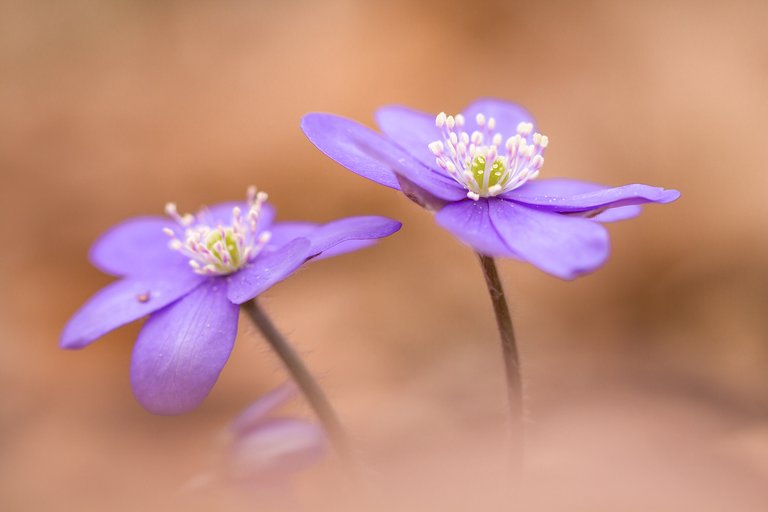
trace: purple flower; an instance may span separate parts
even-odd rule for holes
[[[328,450],[327,440],[321,427],[308,421],[295,418],[268,416],[275,410],[297,394],[297,388],[291,383],[287,383],[266,394],[250,406],[235,419],[230,428],[232,439],[226,460],[227,475],[234,480],[254,484],[278,481],[318,462],[325,456]]]
[[[120,223],[97,240],[90,252],[91,262],[102,271],[122,278],[97,293],[70,319],[61,336],[61,347],[69,349],[83,348],[111,330],[150,314],[140,332],[133,351],[130,374],[133,391],[140,403],[151,412],[159,414],[179,414],[196,408],[210,391],[229,356],[236,336],[239,305],[254,298],[293,273],[305,262],[357,250],[397,231],[401,223],[382,217],[351,217],[321,225],[299,222],[273,223],[274,210],[266,201],[266,195],[250,188],[247,202],[218,204],[195,215],[179,215],[172,203],[165,208],[170,217],[139,217]]]
[[[531,115],[518,105],[495,99],[480,99],[471,104],[462,114],[450,117],[441,112],[437,117],[400,106],[384,107],[377,112],[376,119],[383,136],[351,120],[330,114],[312,113],[302,119],[302,129],[311,141],[329,157],[356,173],[388,187],[398,189],[423,206],[436,210],[437,223],[481,254],[524,260],[555,276],[569,280],[599,267],[609,255],[608,232],[598,222],[609,222],[637,216],[643,203],[668,203],[680,197],[677,191],[637,184],[613,188],[571,179],[536,179],[544,162],[543,154],[549,142],[547,137],[535,132]]]

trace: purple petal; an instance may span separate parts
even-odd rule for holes
[[[489,214],[489,202],[486,198],[476,201],[466,199],[462,201],[449,204],[436,214],[437,223],[455,235],[464,243],[472,247],[475,251],[489,256],[510,257],[516,258],[517,256],[507,245],[497,231],[491,221]]]
[[[172,220],[161,217],[139,217],[124,221],[110,229],[95,242],[90,251],[89,258],[93,265],[106,273],[119,276],[128,275],[144,275],[165,269],[170,266],[186,265],[186,259],[179,253],[169,248],[169,237],[163,232],[164,228],[177,229],[178,227]]]
[[[313,257],[313,261],[325,259],[361,250],[372,246],[376,243],[376,239],[370,239],[366,240],[351,240],[340,243],[324,251],[318,255]]]
[[[241,304],[257,296],[293,273],[310,257],[310,241],[304,238],[298,238],[278,250],[271,252],[263,252],[250,264],[227,278],[228,284],[228,299],[237,304]]]
[[[274,251],[280,249],[290,242],[298,238],[305,238],[309,239],[311,234],[319,228],[320,224],[307,222],[279,222],[272,225],[269,230],[271,234],[270,240],[264,248],[264,251]]]
[[[594,192],[611,188],[607,186],[585,181],[559,178],[557,179],[551,179],[537,180],[529,182],[523,187],[532,195],[538,194],[561,195],[561,196],[572,195]],[[585,217],[591,220],[601,222],[613,222],[630,219],[637,216],[642,212],[642,208],[637,205],[632,205],[605,209],[601,211],[583,212]]]
[[[401,106],[389,106],[379,109],[376,113],[376,122],[383,133],[402,148],[428,167],[436,170],[435,156],[428,147],[430,143],[442,139],[442,134],[435,124],[435,115],[422,112]]]
[[[324,432],[319,426],[306,421],[289,418],[276,418],[266,420],[247,433],[237,438],[231,447],[228,459],[228,472],[231,479],[253,483],[278,480],[318,462],[324,457],[327,451],[327,444]]]
[[[489,209],[492,222],[509,247],[522,258],[544,271],[564,279],[572,279],[580,274],[591,271],[602,265],[609,253],[609,241],[607,231],[600,225],[586,219],[537,210],[502,199],[489,200]]]
[[[353,240],[373,240],[386,237],[401,229],[401,223],[385,217],[375,216],[359,216],[341,219],[322,225],[307,237],[312,243],[310,251],[311,256],[323,253],[341,243]]]
[[[495,131],[502,134],[505,138],[512,136],[516,134],[517,127],[520,122],[526,122],[535,124],[533,117],[529,112],[519,105],[498,99],[488,98],[483,98],[475,101],[466,108],[463,113],[466,119],[466,130],[470,133],[478,128],[476,121],[476,116],[479,112],[487,118],[493,117],[496,122]]]
[[[390,141],[368,128],[348,119],[330,114],[313,113],[305,116],[302,120],[302,129],[312,143],[328,156],[357,174],[394,189],[401,189],[395,173],[402,175],[419,187],[439,198],[447,200],[457,200],[466,195],[466,190],[453,180],[428,168]]]
[[[247,212],[249,207],[245,201],[239,202],[230,202],[217,204],[203,209],[200,215],[202,221],[210,225],[215,227],[220,225],[225,226],[231,225],[233,220],[232,211],[234,207],[239,207],[243,213]],[[275,209],[270,203],[263,203],[257,226],[257,231],[261,231],[271,225],[275,216]]]
[[[234,435],[242,436],[263,422],[271,412],[298,395],[298,388],[291,380],[282,385],[266,394],[261,397],[242,412],[237,417],[230,426],[230,429]]]
[[[203,401],[215,383],[230,354],[236,337],[239,307],[231,303],[226,296],[227,285],[222,278],[211,279],[176,303],[152,315],[142,328],[133,351],[131,366],[131,383],[136,398],[149,411],[156,414],[179,414],[193,410]]]
[[[526,190],[528,195],[568,196],[592,192],[608,189],[611,187],[587,181],[563,178],[553,178],[551,179],[536,179],[527,182],[517,190]]]
[[[578,212],[649,203],[668,203],[677,199],[681,194],[676,190],[659,188],[640,184],[635,184],[612,188],[600,188],[596,190],[581,192],[573,192],[581,185],[591,185],[568,180],[555,179],[553,180],[534,180],[527,183],[518,189],[505,193],[501,197],[542,210],[561,212]]]
[[[300,222],[281,222],[272,226],[270,230],[272,234],[270,241],[264,249],[266,251],[273,251],[278,249],[287,243],[298,238],[303,238],[312,239],[313,235],[321,229],[321,225],[312,223]],[[314,261],[352,252],[372,246],[377,241],[374,239],[356,239],[354,240],[342,241],[332,247],[326,249],[320,254],[313,257]]]
[[[636,217],[642,213],[642,207],[638,205],[631,205],[629,206],[623,206],[614,208],[610,208],[593,215],[591,213],[587,218],[590,220],[600,222],[615,222],[630,219]]]
[[[77,311],[64,328],[60,342],[61,348],[74,349],[83,348],[108,332],[142,317],[168,305],[191,291],[202,283],[206,279],[186,268],[183,272],[171,271],[161,277],[128,277],[107,286],[94,295]]]

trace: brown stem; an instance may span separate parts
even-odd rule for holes
[[[265,337],[303,393],[306,399],[321,423],[338,455],[350,468],[354,468],[353,459],[348,439],[336,413],[325,394],[302,360],[287,341],[276,328],[272,322],[259,305],[255,298],[243,304],[243,308]]]
[[[524,445],[524,423],[523,419],[524,411],[522,383],[519,358],[513,326],[502,284],[500,280],[495,262],[492,257],[478,254],[493,307],[500,337],[505,368],[509,413],[509,426],[511,455],[517,466],[522,462]]]

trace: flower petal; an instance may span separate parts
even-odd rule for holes
[[[522,258],[544,271],[564,279],[572,279],[583,273],[591,271],[603,264],[609,253],[609,241],[607,232],[601,225],[582,218],[541,211],[501,199],[489,200],[490,217],[496,229],[510,248]]]
[[[611,188],[607,186],[587,181],[558,178],[552,179],[537,180],[526,183],[523,188],[531,195],[539,194],[550,195],[558,195],[562,196],[582,194],[604,190]],[[604,222],[613,222],[630,219],[639,215],[643,211],[640,205],[631,205],[629,206],[622,206],[588,212],[579,212],[586,213],[586,217],[593,221]]]
[[[310,251],[311,256],[320,254],[343,242],[354,240],[368,240],[384,238],[398,231],[402,227],[401,223],[385,217],[375,216],[359,216],[346,218],[330,222],[321,226],[308,237],[312,244]]]
[[[271,229],[272,236],[265,250],[274,250],[297,238],[306,238],[311,241],[310,256],[316,259],[321,259],[346,253],[368,247],[374,243],[376,239],[388,236],[400,229],[401,223],[384,217],[372,216],[363,216],[341,219],[323,225],[301,222],[283,222],[275,224]]]
[[[231,447],[227,461],[228,476],[237,481],[244,481],[252,484],[277,481],[318,462],[324,457],[327,451],[327,439],[321,427],[304,420],[289,418],[272,418],[265,420],[248,432],[236,438]]]
[[[428,147],[430,143],[442,139],[442,134],[435,124],[435,115],[429,114],[402,106],[386,106],[376,111],[376,121],[382,132],[390,139],[425,165],[436,170],[435,156]]]
[[[89,258],[93,265],[106,273],[119,276],[130,275],[146,275],[159,270],[161,271],[169,266],[186,265],[186,259],[179,253],[169,248],[169,237],[163,232],[164,228],[177,229],[177,225],[169,219],[161,217],[139,217],[124,221],[110,229],[95,242],[90,251]]]
[[[232,202],[220,203],[203,209],[199,218],[205,223],[215,227],[220,225],[225,226],[231,225],[233,220],[232,211],[235,206],[239,207],[243,213],[247,212],[249,207],[247,203],[243,201],[237,202]],[[270,203],[264,203],[261,207],[261,212],[257,224],[257,231],[261,231],[271,225],[275,217],[275,209]]]
[[[234,304],[241,304],[257,296],[293,273],[310,257],[311,242],[304,238],[299,238],[272,252],[263,252],[250,264],[227,278],[228,286],[227,296]]]
[[[183,272],[172,271],[161,277],[129,277],[113,283],[99,291],[80,308],[69,321],[62,332],[60,343],[62,348],[73,349],[83,348],[108,332],[166,306],[188,293],[201,284],[206,279],[185,268]]]
[[[302,129],[313,144],[329,157],[357,174],[394,189],[401,189],[395,173],[402,175],[414,184],[441,199],[456,200],[466,196],[466,191],[455,181],[426,167],[392,142],[366,127],[348,119],[330,114],[313,113],[304,116],[301,123]]]
[[[452,233],[464,243],[472,247],[475,251],[489,256],[510,257],[517,258],[516,254],[508,247],[495,228],[491,221],[489,214],[489,202],[486,198],[476,201],[466,199],[462,201],[448,204],[436,214],[436,220],[438,224]]]
[[[319,228],[320,224],[308,222],[295,222],[278,222],[271,226],[269,230],[271,234],[269,241],[263,250],[270,252],[280,249],[290,242],[298,238],[305,238],[309,239],[311,234]]]
[[[470,133],[478,128],[476,121],[477,114],[482,114],[487,118],[493,117],[496,123],[495,132],[501,133],[503,137],[507,138],[516,134],[518,124],[521,122],[526,122],[535,124],[533,117],[529,112],[519,105],[502,100],[491,98],[484,98],[475,101],[466,108],[463,113],[466,119],[466,130]]]
[[[230,431],[235,435],[243,435],[267,419],[269,414],[300,393],[295,383],[289,381],[269,392],[261,397],[240,413],[230,425]]]
[[[230,354],[236,337],[239,307],[231,303],[226,296],[227,286],[223,279],[211,279],[176,303],[152,315],[142,328],[133,351],[131,366],[131,384],[136,398],[149,411],[156,414],[179,414],[193,410],[203,401],[215,383]]]
[[[527,183],[518,189],[505,193],[500,197],[525,204],[537,209],[558,212],[579,212],[624,206],[644,204],[653,202],[662,204],[671,202],[677,199],[681,194],[676,190],[666,189],[639,184],[633,184],[613,188],[609,188],[572,180],[554,179],[550,180],[534,180]],[[586,191],[588,184],[600,188]],[[577,192],[583,188],[584,192]]]
[[[636,217],[642,213],[642,207],[638,205],[631,205],[627,206],[623,206],[608,209],[587,217],[590,220],[600,222],[615,222],[630,219]]]

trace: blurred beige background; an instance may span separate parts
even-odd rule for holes
[[[681,511],[764,510],[768,507],[768,200],[768,30],[768,4],[760,1],[411,2],[405,1],[85,1],[1,0],[0,7],[0,203],[3,238],[0,330],[0,510],[340,510],[346,506],[332,462],[300,476],[293,490],[252,491],[221,482],[196,486],[187,483],[201,472],[216,471],[221,432],[242,407],[285,378],[280,365],[244,318],[236,348],[215,389],[200,410],[180,418],[153,417],[137,406],[128,384],[129,356],[139,326],[125,327],[78,353],[58,350],[58,335],[65,321],[85,299],[110,280],[87,264],[87,247],[106,228],[132,215],[159,213],[170,199],[186,210],[241,197],[249,183],[269,191],[282,219],[328,220],[352,214],[384,214],[404,221],[404,230],[372,249],[312,265],[267,294],[265,305],[320,377],[353,434],[383,510]],[[381,104],[400,103],[427,111],[458,111],[475,97],[491,95],[519,102],[531,110],[552,141],[543,173],[616,184],[639,182],[680,189],[684,196],[674,205],[649,207],[639,219],[611,226],[613,253],[604,269],[574,282],[562,282],[520,262],[501,263],[521,343],[530,413],[529,474],[515,503],[499,503],[504,398],[498,342],[479,267],[472,254],[434,224],[430,216],[394,192],[358,177],[322,156],[298,130],[301,115],[316,110],[338,113],[371,124],[374,111]]]

